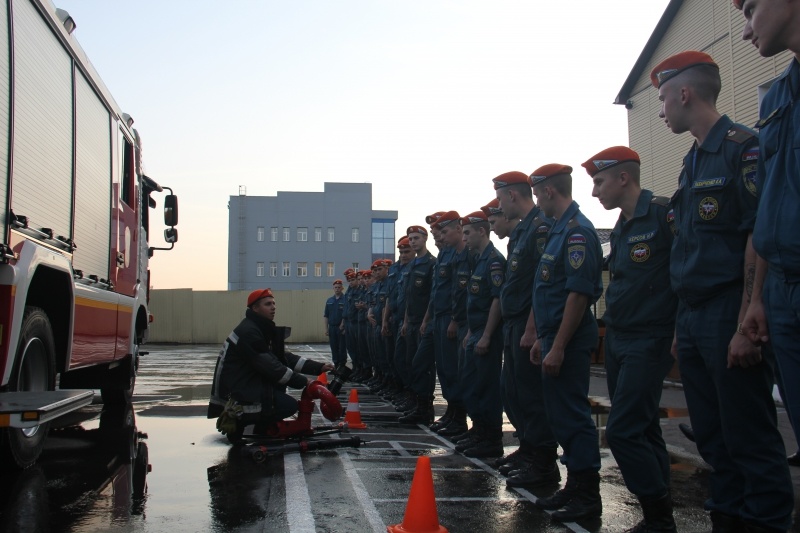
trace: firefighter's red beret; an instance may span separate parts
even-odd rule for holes
[[[461,217],[456,211],[448,211],[440,216],[433,225],[433,227],[440,230],[452,223],[460,221]]]
[[[471,213],[462,218],[462,225],[468,225],[481,222],[488,222],[488,218],[486,213],[482,209]]]
[[[498,215],[503,214],[503,211],[500,206],[498,198],[494,198],[485,206],[481,207],[481,211],[487,216]]]
[[[428,233],[428,232],[424,227],[416,225],[407,228],[407,230],[406,235],[410,235],[412,233],[419,233],[427,237]]]
[[[273,292],[272,294],[270,287],[265,289],[259,289],[252,291],[248,297],[247,302],[247,307],[250,307],[257,302],[257,301],[267,297],[273,297]]]
[[[664,60],[653,68],[650,75],[651,83],[655,88],[659,88],[664,83],[687,69],[701,65],[708,65],[718,68],[718,66],[711,57],[711,56],[703,52],[695,51],[685,51],[674,55]]]
[[[524,173],[516,171],[511,171],[500,175],[492,179],[495,190],[508,186],[516,184],[528,184],[528,177]]]
[[[572,166],[554,163],[551,163],[538,168],[530,175],[529,180],[530,185],[533,186],[537,185],[550,178],[560,175],[570,175],[572,172]]]
[[[631,149],[625,146],[614,146],[601,151],[588,159],[587,161],[581,164],[586,170],[591,177],[604,170],[625,162],[631,162],[640,163],[640,159],[638,153]]]

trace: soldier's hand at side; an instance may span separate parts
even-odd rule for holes
[[[478,341],[475,346],[474,353],[477,355],[487,355],[490,343],[490,339],[483,335]]]
[[[670,352],[674,360],[677,360],[678,356],[677,343],[677,334],[673,335],[673,339]]]
[[[426,331],[427,327],[427,322],[422,322],[419,329],[420,335],[424,335]]]
[[[760,345],[769,341],[769,336],[768,327],[765,310],[763,303],[760,299],[754,299],[750,302],[741,327],[742,331],[746,334],[755,345]]]
[[[762,358],[761,353],[761,349],[752,342],[748,336],[736,332],[729,344],[728,352],[727,365],[728,369],[737,366],[747,368],[755,365],[761,362]]]
[[[521,349],[526,350],[530,350],[533,346],[537,339],[536,330],[530,331],[526,329],[523,334],[520,340],[520,345]]]
[[[467,341],[471,336],[471,332],[472,331],[468,330],[463,340],[462,341],[462,348],[466,349],[467,345]]]
[[[403,322],[403,324],[400,330],[400,335],[404,337],[406,336],[407,331],[407,327],[405,322]]]
[[[531,348],[529,357],[532,364],[537,365],[541,365],[541,348],[540,341],[537,339],[533,344]]]
[[[452,319],[448,326],[447,331],[447,338],[450,339],[455,339],[457,338],[457,334],[458,328],[457,323],[453,320]]]
[[[324,363],[322,367],[322,371],[324,372],[328,372],[334,370],[335,366],[331,363]]]
[[[545,356],[542,362],[542,370],[548,375],[552,377],[557,377],[560,372],[560,368],[563,362],[564,356],[564,350],[558,350],[554,348]]]

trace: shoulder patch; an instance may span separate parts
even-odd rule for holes
[[[568,244],[584,244],[588,241],[587,240],[585,236],[579,233],[577,233],[568,237]]]
[[[742,161],[745,162],[756,161],[759,157],[759,147],[754,147],[745,151],[742,155]]]
[[[740,126],[734,124],[728,131],[726,135],[726,139],[730,141],[734,142],[738,144],[742,144],[755,136],[752,132]]]
[[[499,262],[491,262],[489,266],[490,270],[504,270],[504,269],[503,265]]]
[[[669,203],[670,202],[670,198],[662,196],[653,196],[650,203],[654,203],[658,205],[666,207]]]

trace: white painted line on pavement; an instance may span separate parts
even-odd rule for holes
[[[286,487],[286,507],[290,533],[315,533],[316,529],[302,463],[302,458],[300,454],[284,454],[284,472]]]
[[[524,498],[509,496],[504,496],[502,497],[436,497],[435,499],[436,503],[445,502],[515,502],[524,500]],[[407,503],[408,498],[401,499],[399,498],[395,499],[389,498],[381,498],[372,500],[381,503]]]
[[[337,452],[343,465],[344,470],[363,509],[366,517],[374,533],[386,533],[386,525],[382,520],[378,511],[366,488],[361,480],[351,459],[345,450],[338,450]]]
[[[484,462],[476,458],[469,458],[465,456],[465,459],[471,462],[483,470],[491,474],[498,479],[505,480],[505,477]],[[534,503],[539,499],[525,488],[509,488],[506,490],[514,490],[532,503]],[[432,431],[421,423],[419,426],[425,432],[441,441],[451,448],[455,448],[454,444],[448,440]],[[575,533],[590,533],[586,529],[574,522],[564,522],[562,524]],[[551,515],[554,512],[549,510],[545,512]]]

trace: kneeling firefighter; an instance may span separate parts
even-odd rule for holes
[[[302,389],[314,381],[302,374],[317,375],[334,369],[332,363],[321,363],[301,357],[285,350],[285,341],[291,328],[279,327],[275,325],[276,302],[269,288],[252,291],[248,298],[246,316],[227,338],[220,352],[214,375],[208,412],[208,419],[218,417],[217,429],[225,435],[241,431],[247,423],[270,424],[296,414],[298,410],[298,401],[286,393],[287,387]]]

